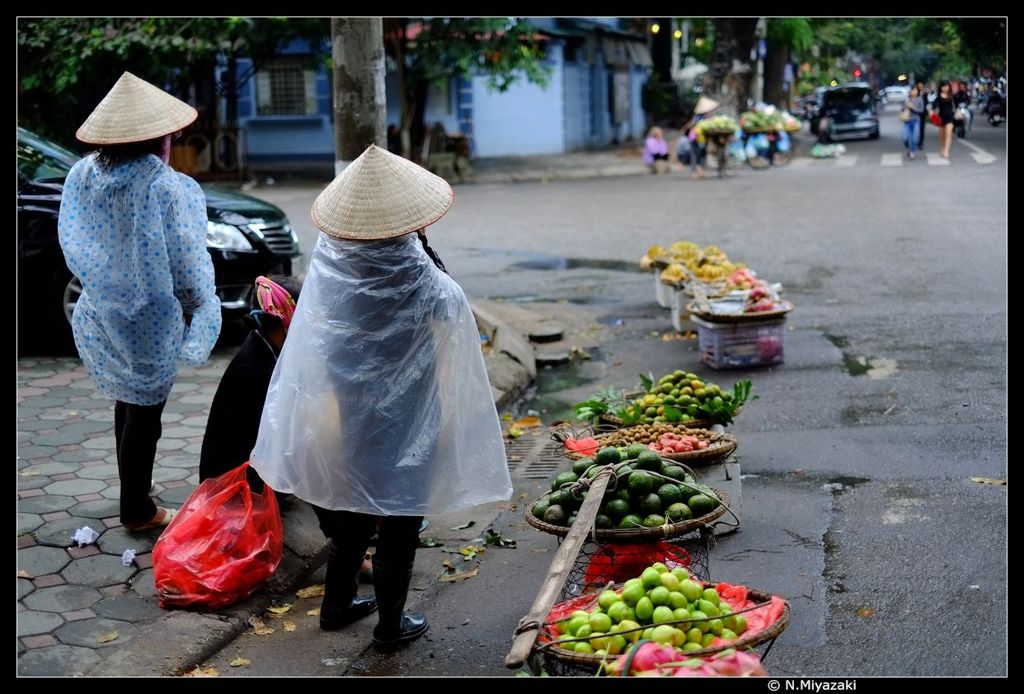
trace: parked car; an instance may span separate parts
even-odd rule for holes
[[[883,89],[885,96],[886,103],[903,104],[908,97],[910,92],[910,87],[906,85],[892,85]]]
[[[839,140],[863,137],[876,139],[880,136],[877,99],[871,87],[865,83],[851,83],[832,88],[824,92],[819,110],[819,122],[823,118],[827,124],[829,139]]]
[[[79,156],[51,141],[18,126],[17,161],[18,178],[17,189],[19,342],[22,332],[35,333],[59,347],[72,348],[70,319],[83,287],[68,269],[58,240],[57,224],[64,180]],[[255,278],[261,274],[280,273],[290,274],[293,259],[299,255],[298,239],[285,214],[278,207],[250,196],[213,186],[203,185],[207,206],[207,247],[213,260],[217,290],[225,320],[238,319],[247,312]]]

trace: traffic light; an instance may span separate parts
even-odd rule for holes
[[[859,69],[855,69],[853,73],[854,77],[856,78],[860,78],[863,72]]]

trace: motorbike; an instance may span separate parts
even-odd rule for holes
[[[988,105],[988,120],[991,126],[996,126],[1006,121],[1005,101],[994,94],[989,98]]]
[[[971,109],[965,102],[958,106],[955,117],[954,124],[954,131],[959,138],[965,138],[972,128],[973,116]]]

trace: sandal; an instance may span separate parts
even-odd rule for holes
[[[162,507],[157,507],[157,511],[153,518],[144,523],[138,524],[122,524],[127,531],[135,532],[158,528],[166,527],[173,519],[177,513],[177,509],[170,509]]]

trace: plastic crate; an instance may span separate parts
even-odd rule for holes
[[[671,316],[674,329],[679,333],[695,330],[696,326],[690,321],[691,315],[686,308],[687,304],[692,300],[683,289],[673,286],[669,286],[672,295],[671,308]]]
[[[716,369],[742,368],[774,365],[784,363],[785,318],[761,322],[731,323],[712,323],[691,315],[690,320],[697,326],[700,357],[701,362]]]

